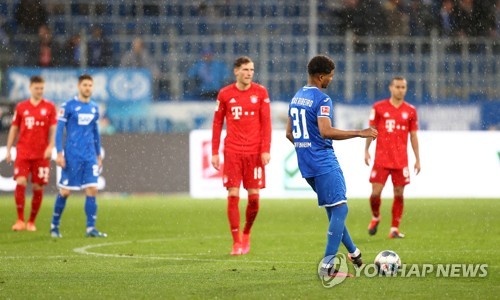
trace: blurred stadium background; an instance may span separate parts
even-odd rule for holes
[[[152,168],[161,169],[161,173],[145,175],[134,185],[117,182],[111,186],[145,191],[157,185],[169,186],[158,191],[186,191],[189,173],[188,165],[189,131],[210,128],[213,110],[213,100],[202,100],[195,90],[197,82],[188,76],[188,69],[208,51],[217,59],[225,63],[230,75],[232,62],[240,55],[249,55],[256,63],[256,81],[268,87],[273,103],[273,129],[283,129],[286,118],[287,102],[306,81],[306,64],[311,56],[321,53],[331,55],[337,63],[336,75],[328,93],[334,97],[336,126],[343,128],[360,128],[366,125],[369,110],[373,102],[388,96],[387,86],[393,75],[404,75],[408,80],[409,88],[407,100],[419,109],[421,129],[426,130],[497,130],[500,126],[500,87],[499,1],[493,0],[336,0],[292,0],[190,1],[174,0],[123,1],[0,0],[0,67],[1,73],[0,110],[2,130],[8,130],[14,104],[27,97],[27,83],[30,75],[40,73],[47,79],[46,98],[60,103],[72,97],[77,74],[88,71],[97,78],[95,98],[101,105],[104,118],[102,128],[108,150],[108,164],[123,176],[131,169],[138,170],[144,167],[143,157],[148,157]],[[50,67],[41,67],[34,48],[39,47],[39,27],[45,24],[53,35],[53,61]],[[145,51],[152,61],[136,69],[127,67],[123,60],[137,37],[142,39]],[[103,62],[95,63],[88,54],[97,42],[108,44],[110,50]],[[128,145],[141,151],[117,156],[115,149],[125,149]],[[175,170],[175,175],[166,185],[157,177]],[[100,28],[104,36],[97,38],[92,35],[94,28]],[[446,11],[447,2],[452,4],[452,10]]]

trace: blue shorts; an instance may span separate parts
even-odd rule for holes
[[[308,183],[317,194],[318,200],[318,205],[321,207],[329,207],[341,204],[347,202],[346,193],[346,187],[344,178],[342,170],[340,168],[325,174],[309,178],[305,178]]]
[[[98,179],[100,171],[98,165],[96,161],[66,161],[66,166],[61,172],[61,177],[59,182],[58,187],[70,190],[79,190],[83,188],[90,187],[98,187]]]

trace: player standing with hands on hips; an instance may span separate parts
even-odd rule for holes
[[[214,168],[219,170],[221,165],[219,153],[221,135],[225,117],[227,121],[224,145],[223,183],[228,192],[227,212],[233,241],[231,255],[238,255],[247,254],[250,249],[250,233],[259,209],[259,190],[265,187],[265,166],[270,162],[271,129],[270,100],[266,88],[253,82],[254,70],[254,64],[249,57],[243,56],[236,59],[234,63],[234,74],[236,78],[236,82],[221,89],[217,97],[217,106],[215,110],[212,131],[212,157],[211,162]],[[240,186],[243,181],[243,186],[248,192],[248,202],[246,210],[246,221],[242,236],[240,232],[240,214],[239,210]]]
[[[91,76],[84,74],[79,77],[78,84],[79,93],[75,98],[62,104],[59,114],[56,134],[57,164],[62,168],[60,180],[58,184],[59,192],[56,198],[50,233],[53,238],[61,238],[62,236],[59,230],[60,220],[68,198],[72,190],[85,189],[86,198],[85,205],[85,211],[87,219],[86,237],[107,237],[105,233],[99,232],[95,227],[97,212],[96,198],[97,194],[98,177],[102,166],[100,137],[98,129],[99,113],[97,104],[90,99],[93,88],[93,80]],[[63,136],[66,128],[66,140],[63,153]]]
[[[416,159],[414,170],[417,175],[420,171],[420,165],[419,146],[417,134],[418,126],[418,120],[416,108],[404,101],[407,90],[407,80],[403,77],[397,76],[392,79],[389,88],[391,97],[375,103],[370,115],[369,125],[380,132],[376,143],[375,158],[370,177],[372,185],[372,192],[370,198],[370,202],[372,213],[372,219],[368,227],[369,235],[375,235],[380,221],[381,194],[389,175],[391,175],[394,191],[394,200],[392,208],[392,221],[389,238],[403,238],[404,234],[399,231],[399,227],[403,212],[404,202],[404,186],[410,183],[410,174],[408,166],[407,144],[409,134],[412,148]],[[372,140],[367,138],[365,148],[365,163],[369,166],[370,160],[369,148]]]
[[[318,205],[325,208],[328,217],[329,223],[325,255],[320,268],[320,276],[333,276],[351,277],[352,275],[340,272],[334,268],[330,258],[336,255],[341,241],[347,249],[350,260],[358,267],[362,265],[361,252],[352,241],[345,222],[348,212],[345,181],[342,171],[332,146],[332,140],[343,140],[357,137],[368,138],[377,138],[377,130],[372,128],[361,130],[342,130],[332,127],[333,119],[333,104],[331,98],[321,90],[327,88],[334,76],[335,65],[332,59],[326,56],[320,55],[312,58],[308,64],[308,83],[295,94],[291,101],[289,106],[286,137],[294,144],[297,156],[299,169],[303,177],[317,194]]]
[[[57,121],[57,114],[54,104],[44,99],[43,98],[45,83],[44,79],[39,76],[31,76],[29,89],[31,95],[30,99],[21,102],[17,105],[8,137],[6,160],[8,164],[12,161],[11,150],[15,140],[18,136],[16,158],[14,165],[14,178],[17,183],[14,194],[18,217],[16,223],[12,226],[12,230],[17,231],[25,230],[32,231],[36,231],[35,221],[43,199],[43,187],[49,182],[50,160],[54,144],[54,139]],[[28,176],[31,174],[33,192],[30,217],[27,223],[24,222],[25,193],[27,184]]]

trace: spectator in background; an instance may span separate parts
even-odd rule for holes
[[[159,69],[149,54],[144,47],[144,43],[142,39],[137,37],[133,40],[132,45],[130,50],[124,54],[121,60],[120,67],[133,68],[146,68],[150,70],[152,74],[154,79],[157,79],[159,75]]]
[[[47,16],[48,14],[46,8],[42,5],[41,0],[21,0],[16,7],[14,13],[17,24],[21,26],[21,32],[29,34],[35,34],[38,28],[43,25],[47,25]]]
[[[115,133],[116,131],[115,127],[113,126],[109,117],[107,116],[109,115],[104,114],[100,120],[99,123],[99,131],[101,135],[111,135]]]
[[[435,18],[432,13],[432,7],[424,2],[423,0],[411,0],[409,6],[409,22],[410,36],[429,36],[433,27],[436,23]]]
[[[67,66],[76,67],[80,67],[81,65],[81,58],[82,53],[81,48],[81,38],[80,34],[73,34],[68,40],[63,50],[64,55],[62,59],[64,60],[64,65]]]
[[[473,0],[459,0],[457,6],[456,4],[454,8],[452,14],[453,23],[452,32],[454,36],[464,36],[462,37],[470,36],[474,36],[476,33],[476,26],[475,21]]]
[[[475,18],[476,26],[476,35],[481,36],[495,36],[496,26],[496,11],[500,2],[493,0],[483,0],[479,1],[475,0],[473,4],[473,9]]]
[[[440,27],[439,25],[440,30],[440,34],[443,36],[451,36],[452,34],[452,25],[453,21],[452,18],[452,14],[454,6],[453,0],[443,0],[442,3],[440,11],[439,19]]]
[[[112,55],[112,51],[111,44],[108,39],[104,37],[102,27],[96,26],[92,28],[91,38],[88,43],[87,52],[88,57],[87,59],[87,63],[89,67],[106,67],[111,65]]]
[[[189,69],[187,74],[196,96],[202,99],[208,99],[212,100],[216,98],[220,88],[227,84],[230,81],[228,67],[225,62],[214,59],[212,51],[209,49],[204,49],[202,53],[202,58],[198,61]]]
[[[21,54],[23,53],[27,56],[23,58],[23,55],[19,55],[18,58],[21,59],[20,64],[28,66],[51,67],[60,66],[62,57],[61,52],[61,47],[57,42],[53,40],[52,31],[45,25],[41,25],[38,31],[38,38],[35,40],[29,42],[26,49],[19,49],[17,53]]]
[[[401,0],[387,0],[383,6],[388,25],[387,31],[388,35],[393,36],[404,36],[408,35],[409,31],[409,19],[406,8],[404,4]]]

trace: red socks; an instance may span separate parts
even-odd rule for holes
[[[251,228],[258,213],[259,207],[259,201],[260,195],[258,194],[252,194],[250,195],[249,196],[248,203],[246,211],[246,221],[245,226],[243,232],[245,234],[250,234]]]
[[[240,198],[235,196],[228,196],[228,202],[227,211],[230,227],[231,232],[233,239],[233,243],[241,243],[240,235],[240,231],[239,227],[240,223],[240,219],[239,206],[238,206]]]
[[[381,198],[376,196],[371,196],[370,199],[370,204],[372,212],[372,216],[376,218],[377,218],[381,215],[380,214]]]
[[[392,225],[390,226],[398,228],[402,217],[404,205],[404,197],[402,196],[398,196],[400,197],[395,196],[393,205],[392,210]]]
[[[20,220],[24,221],[24,214],[25,198],[25,194],[26,186],[18,185],[17,184],[15,190],[14,194],[16,205],[18,220]]]
[[[33,190],[32,204],[31,213],[29,220],[29,222],[33,222],[34,224],[37,215],[41,206],[42,201],[43,197],[43,189],[39,189],[41,190]]]

